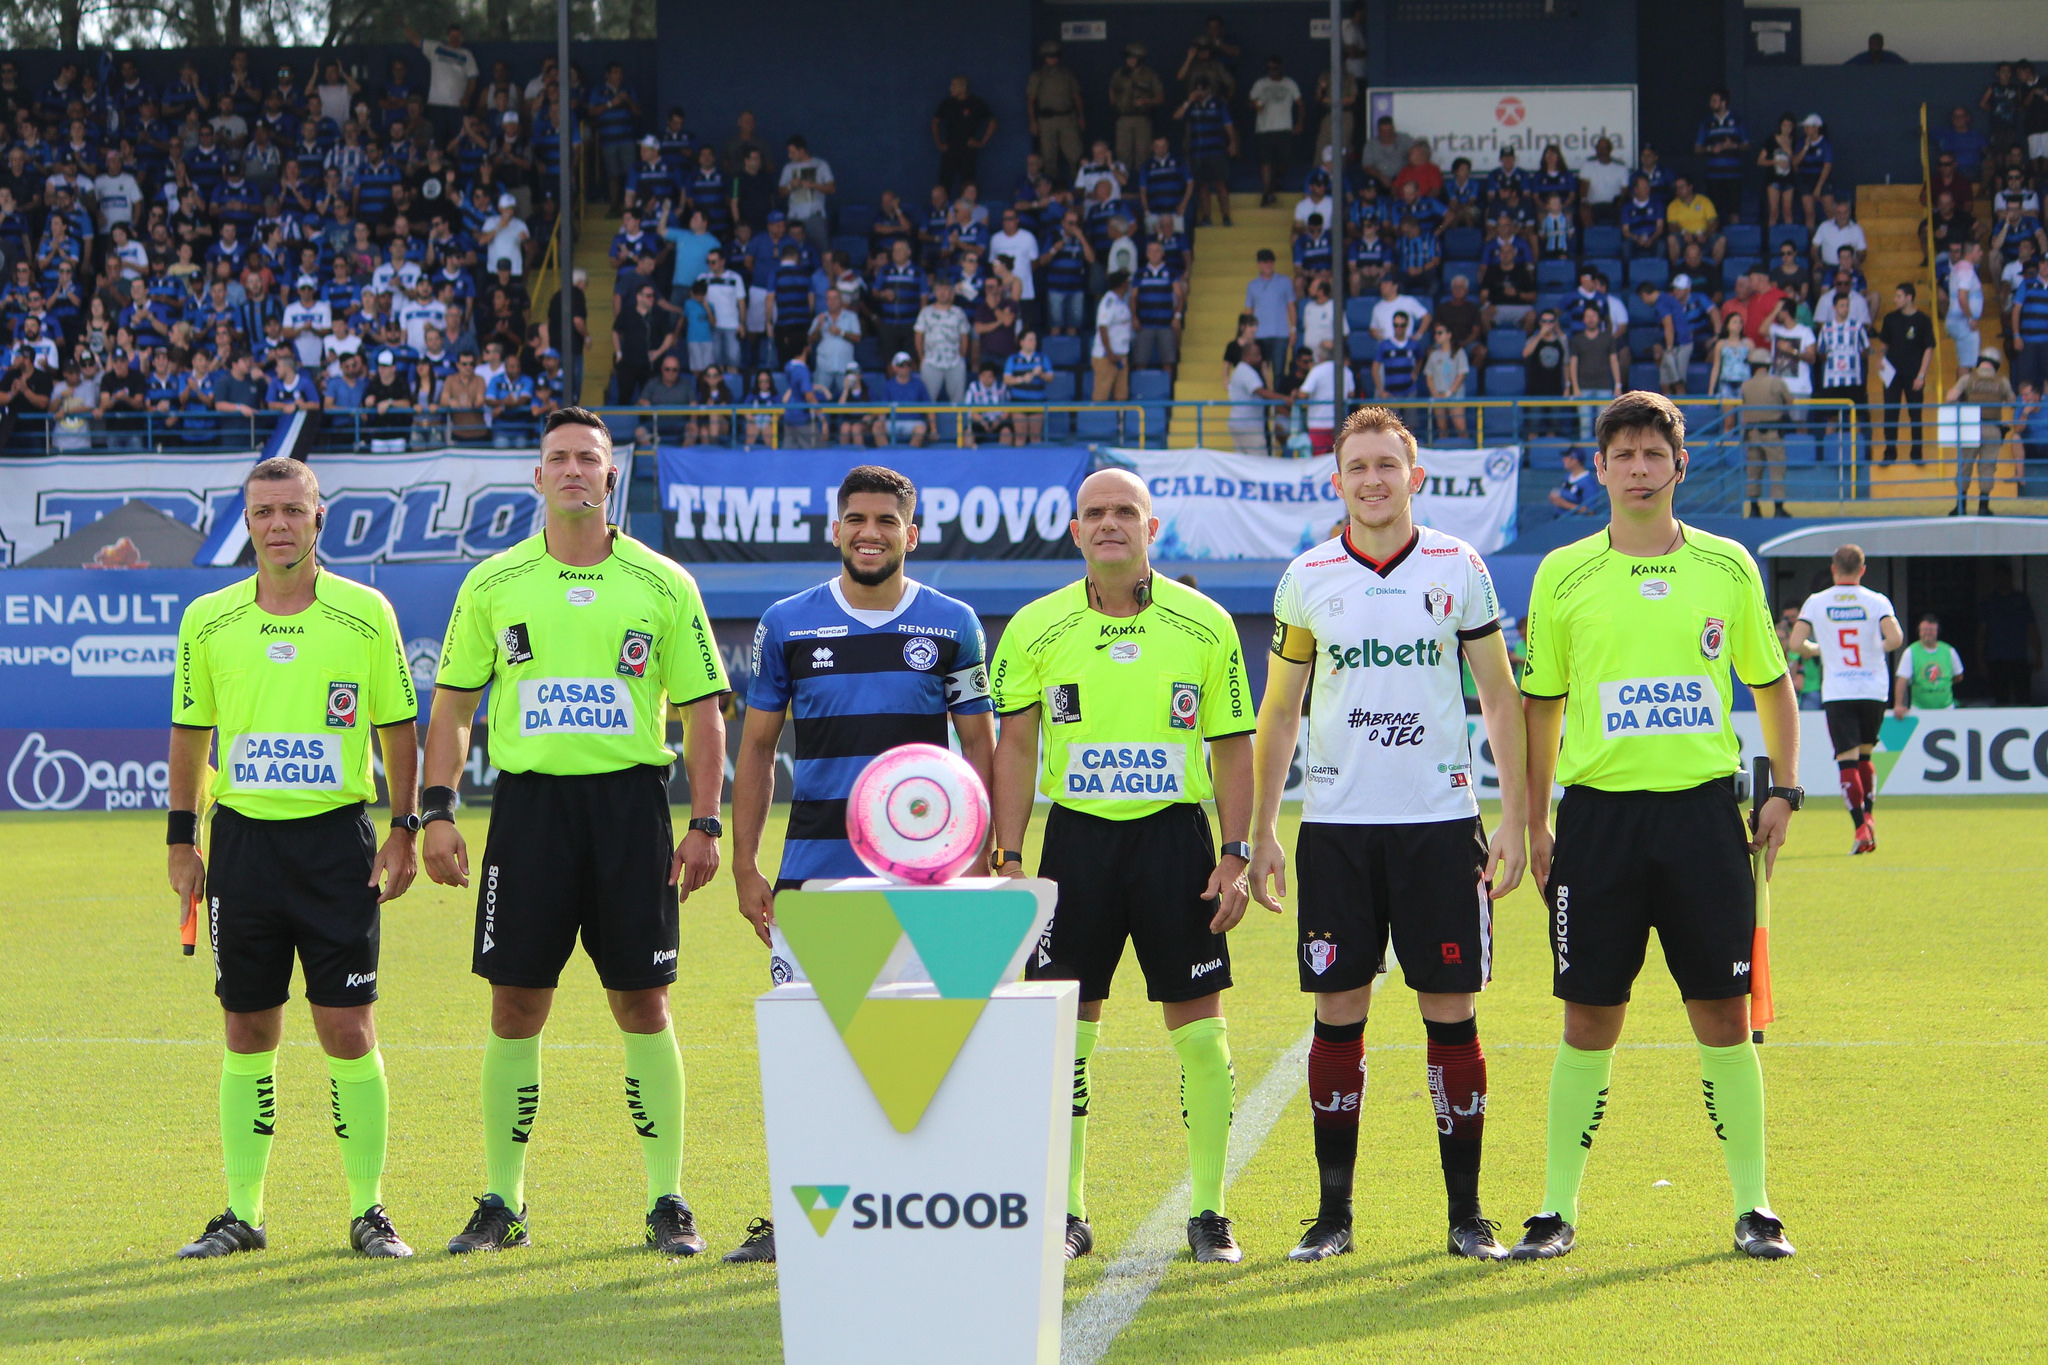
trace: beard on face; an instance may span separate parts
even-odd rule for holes
[[[868,587],[877,586],[885,582],[900,570],[904,561],[904,554],[900,551],[886,557],[881,564],[871,570],[860,567],[851,549],[844,549],[842,553],[842,564],[848,574],[855,582]]]

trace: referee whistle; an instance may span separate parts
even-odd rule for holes
[[[199,895],[194,894],[189,899],[181,926],[182,955],[189,956],[195,955],[200,899]]]

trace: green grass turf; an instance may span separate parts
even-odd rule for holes
[[[1818,797],[1796,828],[1775,884],[1778,1021],[1767,1046],[1773,1197],[1801,1254],[1764,1266],[1732,1254],[1726,1180],[1701,1109],[1695,1052],[1654,948],[1587,1179],[1578,1251],[1558,1264],[1483,1266],[1448,1260],[1419,1026],[1406,987],[1387,984],[1370,1028],[1356,1255],[1310,1268],[1282,1260],[1315,1200],[1306,1099],[1299,1093],[1229,1196],[1248,1261],[1237,1269],[1177,1263],[1111,1353],[1110,1361],[1320,1362],[1339,1359],[1999,1360],[2042,1357],[2048,1282],[2035,1242],[2048,1209],[2039,1162],[2048,1074],[2047,801],[2023,799],[1886,802],[1877,857],[1849,860],[1847,821]],[[387,1198],[400,1229],[423,1253],[408,1263],[367,1263],[345,1253],[345,1192],[327,1123],[324,1070],[301,1005],[289,1008],[264,1254],[200,1264],[167,1259],[223,1202],[214,1103],[219,1047],[206,958],[179,956],[157,816],[0,816],[8,947],[0,966],[0,1052],[9,1063],[0,1187],[0,1358],[192,1361],[778,1359],[773,1269],[659,1260],[639,1249],[644,1178],[622,1104],[617,1037],[586,961],[571,965],[546,1042],[547,1091],[528,1170],[536,1248],[457,1260],[439,1252],[482,1185],[475,1087],[487,989],[467,972],[472,899],[422,882],[386,911],[379,1019],[394,1105]],[[677,1022],[691,1086],[686,1188],[715,1251],[731,1246],[767,1201],[749,1007],[766,963],[721,880],[685,907]],[[1128,957],[1097,1054],[1090,1190],[1099,1254],[1069,1271],[1070,1306],[1185,1170],[1172,1053]],[[1510,1232],[1541,1200],[1545,1090],[1558,1023],[1539,904],[1525,888],[1498,911],[1496,981],[1479,1014],[1492,1072],[1485,1197]],[[1295,991],[1291,926],[1256,909],[1235,940],[1229,1015],[1241,1093],[1304,1031],[1310,1011]]]

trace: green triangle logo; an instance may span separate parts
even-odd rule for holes
[[[949,999],[986,999],[995,990],[1002,972],[1038,916],[1037,898],[1025,890],[932,891],[884,894],[895,917],[909,937],[942,997]]]
[[[906,1133],[915,1129],[987,1003],[986,999],[865,999],[842,1038],[896,1131]]]
[[[844,1036],[866,996],[902,936],[904,930],[881,892],[808,893],[800,891],[786,892],[776,898],[775,917],[838,1031]]]
[[[818,1235],[822,1237],[830,1227],[850,1188],[846,1185],[812,1186],[791,1186],[793,1194]]]
[[[1892,770],[1903,756],[1905,748],[1918,727],[1919,718],[1915,716],[1900,718],[1888,715],[1881,724],[1878,749],[1872,755],[1873,769],[1880,793]]]

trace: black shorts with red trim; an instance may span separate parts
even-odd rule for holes
[[[1626,1004],[1645,958],[1649,933],[1655,928],[1671,975],[1684,999],[1722,1000],[1749,993],[1756,895],[1745,825],[1729,778],[1676,792],[1605,791],[1583,786],[1568,787],[1559,805],[1551,874],[1545,893],[1554,956],[1553,995],[1568,1002],[1593,1006]]]
[[[1474,816],[1441,821],[1382,825],[1302,823],[1296,855],[1299,979],[1303,992],[1336,993],[1366,987],[1384,967],[1384,955],[1390,936],[1408,986],[1422,993],[1470,993],[1482,990],[1490,979],[1492,944],[1491,904],[1485,882],[1487,851],[1481,820]]]

